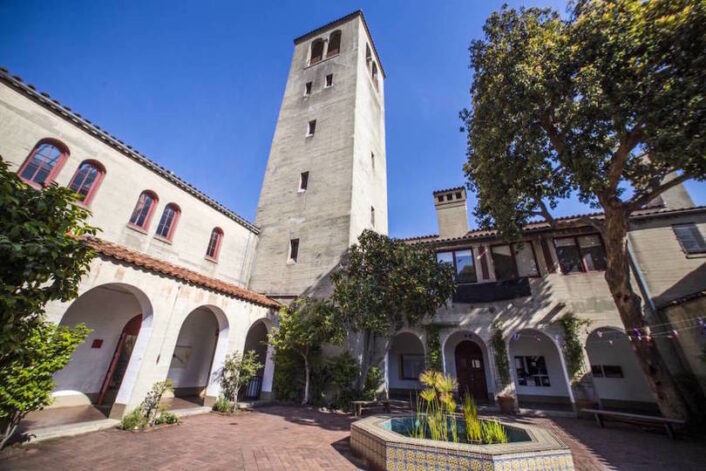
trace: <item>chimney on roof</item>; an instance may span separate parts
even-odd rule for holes
[[[646,205],[648,207],[663,207],[669,209],[682,209],[695,207],[693,201],[683,184],[679,184],[663,192]],[[677,177],[677,173],[673,172],[665,177],[662,182],[663,183],[667,182]]]
[[[464,236],[469,230],[466,197],[466,191],[464,187],[459,187],[448,189],[435,191],[433,194],[437,215],[439,234],[440,238],[450,238]]]

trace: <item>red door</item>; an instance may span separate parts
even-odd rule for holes
[[[140,314],[131,319],[125,326],[122,331],[115,351],[107,372],[97,400],[98,405],[102,404],[109,389],[117,390],[120,386],[132,353],[133,348],[141,327],[142,315]]]
[[[479,346],[472,341],[464,340],[458,344],[455,350],[455,358],[457,378],[459,390],[459,396],[462,398],[467,390],[475,400],[488,400],[485,371],[482,352]]]

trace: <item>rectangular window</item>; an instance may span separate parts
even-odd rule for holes
[[[312,88],[312,82],[307,82],[305,85],[305,92],[304,94],[308,96],[309,95],[311,94]]]
[[[697,224],[683,224],[679,225],[674,225],[673,229],[678,240],[683,250],[688,254],[702,253],[706,252],[706,243],[703,236],[696,225]]]
[[[512,246],[517,267],[518,277],[534,277],[539,276],[538,269],[533,249],[531,242],[522,242],[517,244],[513,244]]]
[[[316,126],[316,120],[313,120],[308,122],[307,131],[307,136],[313,136],[315,132]]]
[[[603,377],[603,369],[602,371],[601,365],[591,365],[591,370],[592,376],[597,378],[599,377]]]
[[[602,365],[603,371],[605,378],[624,378],[621,366],[617,365]]]
[[[588,235],[575,237],[555,238],[554,243],[562,272],[565,274],[578,272],[595,271],[601,271],[606,269],[606,261],[605,252],[599,235]]]
[[[372,151],[371,153],[371,166],[374,171],[375,168],[375,155]]]
[[[401,354],[400,359],[401,379],[408,380],[418,380],[419,377],[424,370],[425,366],[425,360],[424,355],[406,354]]]
[[[370,218],[371,226],[375,227],[375,211],[374,207],[371,206],[370,211]]]
[[[440,263],[447,263],[453,267],[456,283],[473,283],[477,282],[477,278],[472,249],[465,249],[467,250],[462,250],[437,253],[437,261]]]
[[[517,278],[511,249],[509,245],[503,245],[499,246],[494,246],[490,248],[495,270],[496,279],[500,281],[513,279]]]
[[[308,172],[303,172],[300,174],[300,178],[299,191],[303,191],[307,190],[308,184],[309,172],[307,171]]]
[[[468,248],[468,250],[455,251],[456,273],[458,283],[475,283],[477,279],[472,250]]]
[[[293,262],[297,262],[298,256],[299,243],[299,239],[291,239],[290,241],[289,252],[289,260]]]
[[[549,379],[545,360],[543,356],[515,356],[514,359],[518,382],[519,385],[524,386],[546,387],[550,387],[550,381]]]
[[[333,74],[328,74],[325,79],[325,88],[331,87],[333,84]]]

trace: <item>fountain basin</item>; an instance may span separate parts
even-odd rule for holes
[[[535,471],[574,470],[572,455],[568,447],[547,430],[531,425],[501,422],[508,432],[510,442],[502,444],[482,444],[456,443],[409,437],[397,432],[405,429],[405,423],[415,417],[408,415],[378,415],[365,418],[352,424],[350,440],[353,451],[367,461],[368,465],[377,470],[402,470],[413,469],[442,470],[505,471]]]

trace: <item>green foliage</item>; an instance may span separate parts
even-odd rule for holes
[[[480,420],[478,418],[477,406],[474,400],[467,390],[464,395],[463,410],[467,443],[482,443],[482,429]]]
[[[508,237],[518,234],[521,225],[537,215],[547,218],[549,209],[575,192],[584,202],[630,213],[663,192],[662,179],[672,171],[684,172],[676,183],[691,176],[702,181],[706,175],[706,150],[703,82],[706,75],[706,35],[702,34],[706,18],[706,4],[701,0],[655,0],[573,1],[571,16],[565,21],[551,9],[530,8],[517,10],[505,7],[488,18],[484,27],[485,38],[472,42],[470,49],[471,67],[474,71],[471,92],[472,108],[461,113],[468,132],[468,160],[464,169],[479,199],[475,214],[485,226],[493,225]],[[627,199],[620,198],[627,184],[635,190]]]
[[[69,301],[76,297],[80,280],[87,272],[94,252],[76,236],[94,235],[97,229],[85,223],[89,212],[76,204],[76,193],[54,184],[38,191],[22,182],[14,172],[9,171],[7,164],[0,157],[0,248],[0,342],[0,367],[6,366],[7,362],[17,362],[16,358],[32,345],[30,338],[36,337],[36,327],[42,323],[46,303],[53,300]]]
[[[406,324],[410,326],[417,325],[425,316],[433,316],[438,308],[444,306],[455,290],[452,269],[446,264],[438,264],[434,251],[428,247],[416,246],[393,240],[385,236],[366,229],[358,238],[358,242],[351,247],[346,258],[331,277],[334,285],[333,299],[337,306],[341,324],[356,332],[364,332],[364,353],[360,374],[365,377],[370,366],[380,364],[374,361],[376,337],[385,338],[389,349],[389,341],[396,332]]]
[[[504,340],[502,331],[499,323],[497,321],[493,323],[493,328],[490,343],[494,353],[494,357],[499,379],[503,388],[509,385],[511,381],[510,372],[507,355],[507,348]]]
[[[328,367],[329,369],[329,381],[333,391],[333,395],[331,403],[331,407],[344,410],[350,410],[352,401],[356,400],[358,395],[355,389],[355,383],[360,373],[360,369],[357,361],[347,351],[330,360]]]
[[[301,356],[293,351],[285,350],[276,350],[274,356],[275,368],[273,382],[273,388],[276,399],[280,401],[301,401],[305,381],[304,376],[304,362]]]
[[[440,327],[436,325],[431,324],[426,326],[425,325],[426,336],[427,358],[427,368],[437,371],[443,371],[440,332]]]
[[[336,310],[330,301],[305,297],[297,299],[288,306],[281,309],[279,319],[279,324],[276,330],[268,336],[268,341],[278,352],[285,351],[290,351],[299,355],[304,363],[304,374],[305,378],[303,404],[309,403],[309,389],[312,354],[325,343],[339,345],[343,342],[346,333],[343,325],[335,320]]]
[[[154,420],[154,425],[171,424],[175,424],[179,422],[179,418],[173,413],[165,410],[161,410],[159,416]]]
[[[565,342],[563,346],[563,353],[569,377],[573,381],[577,381],[579,375],[582,371],[584,362],[583,346],[579,338],[581,328],[586,330],[591,321],[579,319],[572,313],[564,315],[560,320],[560,323],[564,332]]]
[[[231,409],[231,402],[227,399],[221,393],[218,397],[212,407],[212,410],[222,413],[230,413]]]
[[[148,423],[142,413],[141,408],[137,408],[132,411],[124,416],[121,421],[117,428],[128,431],[140,429],[141,430],[147,427]]]
[[[482,439],[484,444],[507,443],[508,439],[506,430],[504,428],[497,420],[493,419],[494,420],[485,420],[481,421],[481,429]]]
[[[51,403],[51,393],[54,386],[53,375],[67,365],[74,350],[83,342],[90,331],[83,323],[73,328],[61,326],[46,322],[39,322],[31,327],[24,341],[23,348],[10,353],[0,368],[0,422],[5,425],[0,449],[5,446],[6,442],[11,438],[20,422],[27,413],[38,410]]]
[[[242,386],[246,385],[256,376],[258,371],[264,367],[257,359],[257,355],[254,350],[250,350],[243,356],[237,351],[227,355],[224,362],[224,366],[219,370],[218,374],[223,396],[230,404],[230,412],[233,413],[237,406],[237,401],[239,392]]]
[[[173,382],[168,379],[166,380],[154,383],[151,389],[147,394],[140,407],[140,411],[145,422],[150,426],[154,425],[161,400],[165,391],[173,391]]]
[[[433,370],[428,370],[420,375],[419,380],[426,388],[418,395],[417,402],[415,426],[412,436],[416,438],[430,438],[434,440],[459,442],[456,412],[457,405],[454,399],[454,393],[458,387],[455,379]]]
[[[384,381],[384,373],[378,366],[373,366],[368,369],[363,385],[362,394],[364,400],[375,400],[377,397],[377,393]]]

